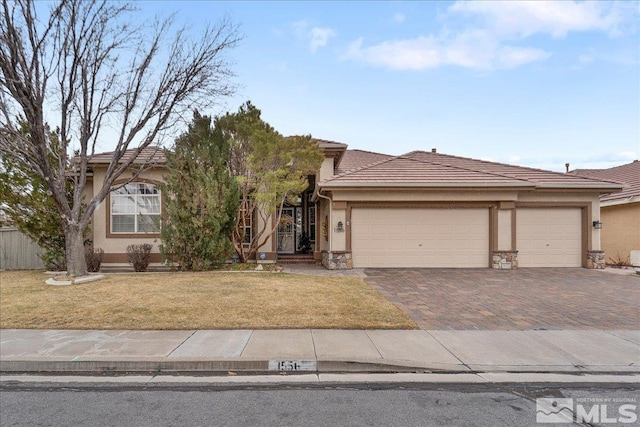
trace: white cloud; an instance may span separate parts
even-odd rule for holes
[[[406,19],[406,15],[402,13],[395,13],[394,16],[394,21],[398,23],[403,23]]]
[[[336,31],[330,28],[312,27],[314,28],[309,29],[310,23],[305,20],[295,22],[291,25],[293,33],[297,39],[305,41],[307,43],[309,48],[312,53],[316,53],[318,48],[327,46],[329,39],[337,35]]]
[[[527,48],[507,46],[502,46],[497,52],[495,63],[498,68],[514,68],[527,63],[548,59],[551,55],[551,54],[542,50],[533,48]]]
[[[330,38],[336,36],[336,32],[330,28],[325,28],[313,27],[310,32],[311,39],[309,45],[311,52],[315,53],[318,47],[323,47],[327,45]]]
[[[440,38],[432,36],[405,40],[393,40],[367,47],[363,47],[364,39],[360,38],[350,45],[343,59],[356,59],[371,65],[397,70],[421,70],[434,68],[444,65],[453,65],[475,69],[513,68],[531,62],[547,59],[551,54],[539,49],[528,48],[506,45],[500,45],[483,31],[474,31],[460,34],[452,39]]]
[[[450,12],[471,14],[480,17],[486,25],[498,34],[508,36],[525,37],[538,33],[549,34],[554,37],[565,37],[570,31],[603,31],[614,36],[619,34],[620,28],[634,13],[630,8],[631,4],[621,4],[606,2],[584,1],[585,2],[567,1],[458,1],[449,8]]]
[[[401,70],[417,70],[436,67],[442,64],[441,54],[440,50],[432,38],[421,37],[411,40],[398,40],[386,41],[378,45],[362,48],[363,38],[358,39],[350,45],[345,58],[357,58],[372,65]]]
[[[458,1],[452,5],[444,16],[444,25],[438,33],[397,40],[387,40],[367,47],[362,37],[350,44],[342,59],[359,60],[369,65],[397,70],[424,70],[446,65],[485,70],[515,68],[529,63],[547,60],[553,53],[533,46],[525,46],[525,39],[535,34],[547,34],[553,37],[564,37],[571,31],[601,31],[613,36],[619,34],[625,26],[634,25],[638,17],[635,3],[552,1]],[[467,27],[456,30],[449,27],[462,21],[457,18],[470,16],[476,19],[466,20]],[[590,60],[586,55],[578,59],[584,64]]]

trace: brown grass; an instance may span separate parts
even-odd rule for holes
[[[113,274],[102,280],[73,286],[50,286],[43,283],[47,277],[40,271],[2,271],[0,275],[0,328],[55,329],[251,329],[286,328],[410,329],[418,327],[405,314],[359,278],[335,277],[322,277],[266,273],[181,273]]]

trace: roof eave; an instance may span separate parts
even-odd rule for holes
[[[485,189],[489,188],[493,189],[498,188],[509,188],[511,189],[518,188],[528,189],[536,187],[534,184],[530,184],[518,182],[513,183],[495,182],[469,183],[435,182],[431,183],[415,182],[352,182],[347,181],[343,182],[319,182],[318,186],[324,189],[337,188],[357,188],[361,189],[374,188],[480,188]]]
[[[163,167],[166,163],[166,161],[156,161],[152,162],[141,160],[134,160],[133,164],[138,165],[142,164],[143,165],[147,165],[153,167]],[[86,164],[89,166],[96,165],[107,165],[111,164],[111,161],[103,160],[105,161],[90,161]],[[118,164],[122,164],[124,162],[120,161],[122,162],[118,162]]]
[[[600,207],[602,208],[606,207],[623,205],[635,203],[640,203],[640,196],[629,196],[631,197],[627,197],[618,199],[614,199],[602,201],[600,203]]]
[[[599,191],[605,193],[610,193],[620,191],[625,187],[623,185],[607,183],[537,183],[535,188],[546,189],[560,189],[583,190],[588,190]]]

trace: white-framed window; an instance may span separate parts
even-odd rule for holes
[[[160,189],[153,184],[133,182],[110,192],[110,232],[115,234],[119,233],[134,234],[155,234],[160,232],[161,204],[161,198]]]
[[[308,225],[309,231],[308,229],[309,238],[311,242],[315,242],[316,238],[316,207],[317,206],[313,205],[308,207]]]

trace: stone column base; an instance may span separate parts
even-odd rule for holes
[[[331,252],[322,251],[322,264],[325,268],[330,270],[351,269],[353,268],[352,253],[343,251]]]
[[[586,268],[591,269],[604,269],[606,266],[605,254],[604,251],[598,250],[587,251]]]
[[[492,251],[492,269],[518,269],[518,251]]]

